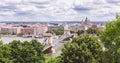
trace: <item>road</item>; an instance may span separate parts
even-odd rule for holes
[[[68,37],[69,37],[71,36],[62,35],[61,37],[53,42],[52,46],[54,50],[55,52],[51,55],[54,57],[55,57],[59,56],[62,52],[61,51],[64,46],[64,44],[63,40]],[[47,46],[46,46],[43,51],[50,47],[51,47],[51,45]]]
[[[64,46],[64,43],[63,42],[59,42],[54,46],[53,47],[55,51],[56,52],[52,54],[53,57],[57,57],[61,55],[59,54],[63,53],[61,51]]]

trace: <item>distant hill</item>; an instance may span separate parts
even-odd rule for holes
[[[25,21],[27,22],[19,21],[20,22],[16,21],[4,21],[0,22],[0,23],[13,24],[44,24],[49,23],[53,24],[62,23],[70,23],[68,24],[73,23],[81,23],[83,21],[42,21],[44,22],[40,21],[35,21],[29,22]],[[106,23],[108,21],[91,21],[91,23]]]

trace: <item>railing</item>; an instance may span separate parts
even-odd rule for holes
[[[56,43],[50,44],[45,44],[46,43],[48,42],[46,41],[45,40],[44,45],[45,46],[43,50],[44,51],[50,47],[52,46],[53,47],[58,43],[62,41],[66,38],[72,36],[70,35],[62,35],[59,39],[54,42]]]

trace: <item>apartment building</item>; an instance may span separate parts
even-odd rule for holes
[[[40,25],[42,26],[35,26],[25,27],[21,29],[21,33],[22,33],[26,35],[39,35],[46,32],[48,29],[48,27],[44,25]]]
[[[16,27],[4,26],[6,27],[1,27],[1,33],[14,35],[17,34],[21,33],[21,31],[22,27]]]

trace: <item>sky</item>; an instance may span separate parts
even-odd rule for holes
[[[81,21],[87,17],[92,21],[109,21],[114,19],[115,18],[115,14],[120,12],[120,0],[0,0],[0,21]]]

